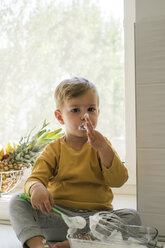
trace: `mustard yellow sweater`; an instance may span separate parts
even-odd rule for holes
[[[75,151],[65,142],[63,138],[60,138],[47,146],[34,165],[30,176],[25,183],[24,188],[24,193],[29,194],[29,189],[34,183],[39,182],[45,185],[53,197],[56,204],[75,209],[99,210],[108,208],[113,209],[112,203],[113,195],[111,187],[120,187],[128,180],[128,174],[127,170],[119,158],[116,152],[110,168],[105,167],[100,160],[98,152],[91,147],[88,143],[85,143],[80,151]]]

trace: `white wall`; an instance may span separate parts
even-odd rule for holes
[[[136,22],[143,21],[141,20],[153,19],[158,18],[165,17],[165,1],[163,0],[136,0],[135,6],[136,6]]]
[[[165,0],[136,0],[135,9],[136,9],[135,28],[135,59],[136,63],[135,70],[136,77],[135,81],[136,103],[136,145],[137,167],[137,205],[144,225],[153,226],[158,228],[160,235],[165,235]]]

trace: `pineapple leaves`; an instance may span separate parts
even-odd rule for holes
[[[16,151],[11,154],[11,161],[17,163],[22,164],[23,167],[29,167],[29,164],[33,165],[36,159],[45,147],[46,145],[50,143],[54,140],[64,135],[64,133],[61,133],[62,129],[60,128],[56,130],[53,130],[53,131],[49,129],[47,131],[46,126],[47,128],[48,124],[45,119],[41,128],[36,134],[32,136],[32,132],[34,131],[34,128],[31,130],[27,137],[21,137],[21,138],[18,145],[15,150]]]

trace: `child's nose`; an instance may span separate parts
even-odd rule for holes
[[[82,121],[85,120],[84,113],[83,115],[82,113],[81,118]]]
[[[89,118],[88,112],[87,114],[86,112],[82,114],[81,119],[81,120],[85,120],[85,117],[88,116]]]

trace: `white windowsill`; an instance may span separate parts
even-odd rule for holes
[[[121,187],[120,191],[119,193],[119,189],[117,189],[113,190],[114,194],[114,198],[113,203],[114,209],[129,208],[137,209],[136,208],[136,193],[135,195],[132,190],[132,193],[133,194],[127,194],[125,193],[129,191],[124,190],[126,189],[121,190],[122,189]],[[10,197],[14,194],[9,194],[11,195],[4,195],[0,197],[0,210],[1,208],[0,215],[0,224],[9,224],[10,222],[9,217],[9,213],[8,209],[9,205],[9,200],[12,198]]]

